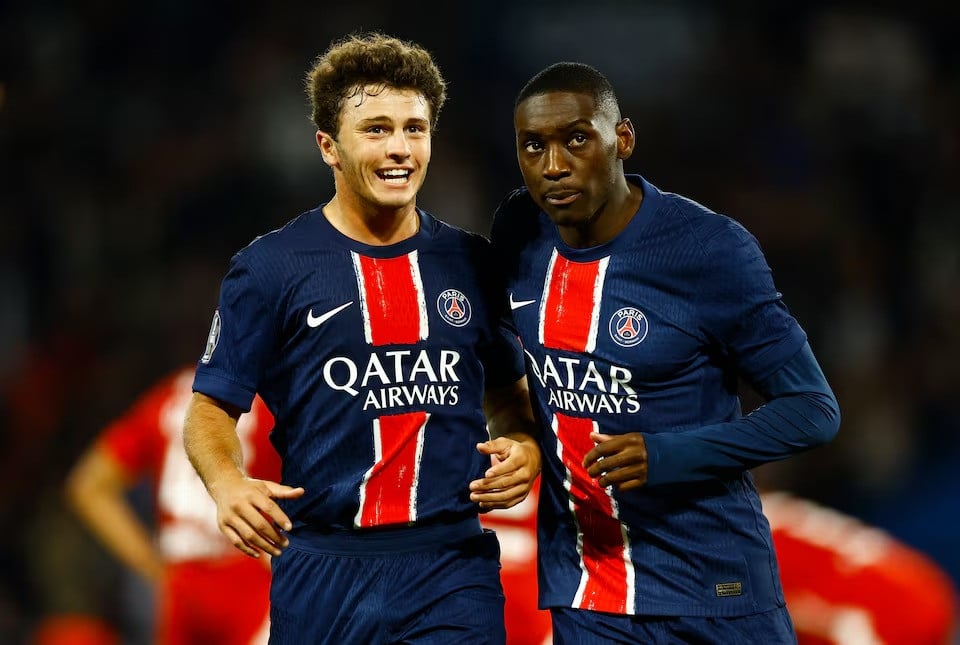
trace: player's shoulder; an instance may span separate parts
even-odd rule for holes
[[[661,228],[671,229],[684,239],[684,244],[693,256],[698,256],[710,262],[725,264],[732,262],[736,263],[738,258],[755,255],[759,247],[755,238],[745,226],[732,216],[708,207],[692,198],[673,192],[663,191],[659,193],[660,214],[658,218]]]
[[[512,241],[520,242],[535,234],[540,225],[541,210],[526,187],[520,187],[509,191],[501,200],[494,213],[491,235],[494,244],[500,245]]]
[[[467,229],[443,220],[420,208],[422,225],[430,226],[433,243],[448,251],[460,252],[471,256],[487,253],[490,247],[490,241],[488,237],[478,232]]]
[[[661,195],[664,206],[664,210],[682,221],[699,238],[707,240],[715,236],[732,234],[738,235],[746,231],[745,227],[732,217],[717,211],[692,198],[676,193],[663,191]]]
[[[419,209],[422,215],[422,221],[426,222],[428,226],[432,227],[434,236],[456,240],[466,244],[484,245],[489,243],[488,237],[476,231],[471,230],[443,220],[426,210]]]
[[[514,223],[535,220],[539,214],[540,210],[526,186],[510,190],[501,200],[494,213],[494,219],[495,225],[498,220],[509,221]]]
[[[237,251],[234,256],[235,260],[255,261],[264,258],[272,257],[277,251],[295,248],[305,243],[311,236],[305,234],[305,230],[313,219],[320,215],[321,207],[302,212],[279,227],[258,235],[245,246]]]

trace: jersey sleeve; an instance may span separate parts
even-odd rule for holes
[[[193,390],[248,411],[259,386],[262,369],[275,341],[274,308],[269,305],[257,278],[257,272],[252,269],[245,255],[241,253],[234,256],[229,269],[221,285],[219,300],[206,350],[198,364]]]
[[[731,421],[706,425],[679,433],[644,434],[648,455],[648,485],[699,481],[734,474],[770,462],[784,459],[832,440],[838,431],[840,418],[839,405],[807,341],[806,334],[787,309],[773,283],[771,271],[754,236],[726,216],[704,245],[706,262],[701,283],[700,302],[706,335],[713,339],[742,376],[766,399],[766,403],[747,415]]]
[[[651,485],[699,481],[749,469],[756,466],[783,459],[832,440],[839,428],[840,413],[837,401],[808,344],[804,343],[803,347],[785,364],[760,383],[759,390],[770,399],[767,403],[747,415],[730,422],[712,424],[677,433],[644,434],[649,468],[647,483]]]
[[[756,239],[738,223],[723,216],[724,223],[705,244],[706,264],[701,281],[700,297],[706,333],[720,343],[746,379],[752,383],[762,380],[788,361],[806,342],[806,334],[788,310],[774,284],[772,273]]]

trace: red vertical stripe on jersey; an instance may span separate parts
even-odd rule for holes
[[[421,411],[403,414],[381,416],[375,421],[374,436],[377,449],[376,462],[366,474],[361,487],[361,502],[356,521],[358,527],[369,527],[416,521],[416,494],[418,482],[424,429],[429,415]]]
[[[572,262],[555,253],[552,273],[548,277],[548,284],[542,309],[543,323],[543,345],[548,348],[578,351],[585,351],[592,346],[591,339],[595,310],[600,305],[596,286],[603,260],[584,263]]]
[[[579,594],[579,600],[574,606],[578,608],[615,613],[633,613],[633,608],[627,606],[630,586],[625,558],[626,545],[623,531],[613,500],[606,489],[600,487],[597,481],[588,474],[582,463],[583,458],[595,445],[588,435],[595,429],[592,419],[572,417],[557,413],[555,417],[555,427],[561,459],[570,476],[569,487],[574,515],[578,525],[583,574]]]
[[[385,259],[373,258],[357,255],[358,265],[362,275],[363,303],[371,344],[375,346],[414,343],[421,339],[421,316],[422,288],[416,277],[415,256],[408,255]]]

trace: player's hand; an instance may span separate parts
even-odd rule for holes
[[[491,467],[484,473],[484,478],[472,481],[470,485],[470,500],[479,504],[481,512],[497,509],[509,508],[523,501],[533,486],[541,468],[541,452],[536,440],[531,437],[519,434],[512,437],[501,437],[477,444],[477,450],[482,454],[491,456]]]
[[[648,457],[644,439],[641,433],[629,433],[615,436],[593,432],[589,436],[597,445],[584,456],[583,465],[591,477],[598,478],[598,482],[601,487],[611,486],[622,492],[637,489],[646,484],[648,473]]]
[[[217,506],[218,524],[221,531],[235,547],[251,557],[259,558],[262,553],[278,557],[289,542],[281,530],[289,531],[292,527],[291,521],[273,499],[293,499],[304,495],[303,487],[291,487],[274,482],[246,477],[238,477],[214,483],[208,489]]]

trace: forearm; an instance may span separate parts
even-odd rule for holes
[[[506,437],[520,442],[531,441],[536,441],[538,434],[537,426],[534,420],[526,377],[508,386],[490,389],[486,393],[484,399],[484,410],[487,420],[487,426],[491,439]]]
[[[107,496],[98,498],[95,503],[81,503],[74,506],[75,510],[92,532],[117,559],[148,580],[155,581],[162,575],[163,561],[146,528],[126,502],[115,498]]]
[[[672,433],[644,434],[649,462],[648,485],[700,481],[749,469],[762,464],[783,459],[832,440],[839,427],[840,411],[835,397],[807,345],[786,365],[758,386],[762,394],[770,400],[748,415],[729,422],[709,425],[687,431]]]
[[[209,491],[220,481],[245,477],[242,449],[236,430],[239,411],[230,408],[203,394],[194,393],[186,414],[184,424],[184,447],[189,460]]]
[[[88,528],[116,558],[145,578],[154,581],[160,577],[163,567],[163,560],[152,539],[149,531],[126,499],[126,488],[120,467],[108,457],[93,449],[83,456],[68,478],[65,491],[68,505]]]

